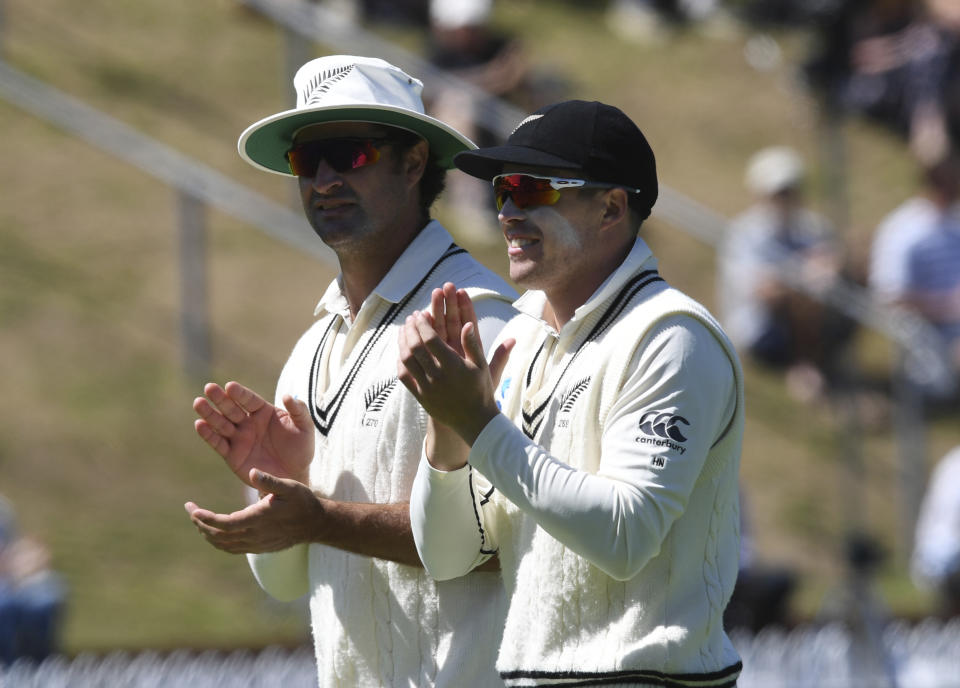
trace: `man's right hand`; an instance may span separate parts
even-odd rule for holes
[[[187,502],[184,506],[192,521],[199,531],[214,547],[233,554],[274,552],[314,540],[314,529],[323,522],[322,501],[305,485],[293,480],[283,479],[255,470],[245,480],[264,495],[256,502],[241,510],[228,514],[217,513],[201,508],[192,502]]]
[[[200,418],[195,421],[195,428],[200,437],[216,451],[240,480],[253,487],[250,478],[250,469],[258,469],[277,477],[289,479],[308,485],[309,466],[314,452],[314,426],[306,404],[289,396],[283,398],[284,409],[274,406],[248,388],[236,382],[228,382],[224,387],[209,382],[204,388],[205,397],[196,397],[193,407]]]

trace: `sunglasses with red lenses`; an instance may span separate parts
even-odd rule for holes
[[[502,209],[508,198],[512,200],[514,205],[521,210],[531,206],[553,205],[559,200],[561,190],[572,188],[623,188],[632,193],[639,193],[639,189],[634,189],[616,184],[588,181],[583,179],[533,175],[525,173],[497,175],[492,181],[498,211]]]
[[[390,141],[390,138],[349,138],[345,137],[309,141],[297,144],[286,153],[291,173],[299,177],[314,177],[321,161],[325,161],[337,174],[367,166],[376,163],[380,157],[379,147]]]

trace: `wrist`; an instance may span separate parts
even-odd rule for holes
[[[474,415],[462,424],[458,429],[459,434],[468,447],[472,447],[478,437],[483,430],[500,412],[495,404],[488,405],[480,412]]]
[[[331,534],[335,529],[337,514],[336,510],[337,502],[323,497],[318,493],[311,491],[312,499],[307,516],[304,520],[305,532],[304,541],[308,544],[330,544]]]
[[[424,445],[424,452],[428,462],[433,468],[442,471],[449,471],[456,470],[466,465],[469,452],[469,448],[458,433],[448,426],[442,424],[431,418],[429,422]]]

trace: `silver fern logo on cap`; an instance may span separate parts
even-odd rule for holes
[[[511,133],[511,135],[525,125],[531,122],[539,119],[543,117],[543,114],[535,114],[527,117],[519,123]]]

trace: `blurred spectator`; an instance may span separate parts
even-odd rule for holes
[[[944,456],[933,471],[921,508],[915,535],[915,545],[911,563],[911,571],[914,581],[919,587],[936,591],[941,613],[945,616],[960,616],[960,445]]]
[[[396,25],[424,28],[428,27],[428,10],[429,0],[354,0],[360,4],[363,19],[367,21]]]
[[[806,65],[807,77],[828,106],[863,114],[907,139],[913,153],[921,162],[930,163],[942,157],[960,132],[957,119],[960,107],[956,93],[960,80],[960,21],[955,0],[854,0],[831,3],[832,11],[822,13],[818,32],[818,46]]]
[[[9,664],[21,657],[40,662],[55,651],[57,632],[63,605],[64,592],[60,578],[49,568],[49,553],[41,543],[34,539],[18,533],[13,510],[8,502],[0,496],[0,665]]]
[[[737,0],[730,3],[737,15],[743,19],[747,24],[764,26],[768,25],[783,26],[793,28],[809,24],[824,12],[832,12],[837,3],[826,0],[812,3],[808,0]]]
[[[944,339],[941,343],[944,358],[951,358],[949,343],[957,338],[959,296],[951,294],[951,284],[956,290],[960,265],[955,238],[960,217],[960,162],[950,155],[936,163],[924,166],[921,190],[889,213],[878,226],[872,242],[868,278],[869,287],[879,301],[888,305],[911,308],[931,322]],[[934,378],[921,376],[908,369],[904,371],[919,392],[929,400],[936,401],[948,400],[957,391],[954,381],[944,376]],[[960,364],[947,361],[947,367],[960,371]],[[951,356],[956,362],[958,354]]]
[[[960,185],[960,158],[950,157],[937,167],[952,188],[952,203],[939,213],[938,219],[929,231],[915,241],[906,254],[906,279],[902,300],[905,306],[912,309],[932,324],[941,337],[953,370],[960,371],[960,207],[956,202]]]
[[[920,240],[931,233],[944,215],[948,213],[957,200],[958,181],[949,166],[942,163],[924,167],[920,191],[897,207],[883,218],[875,231],[871,245],[868,284],[871,290],[880,301],[889,304],[897,303],[905,300],[908,275],[908,259],[913,247]]]
[[[499,96],[505,96],[517,93],[528,75],[528,66],[522,47],[516,38],[493,28],[491,24],[492,0],[432,0],[430,4],[430,42],[428,52],[431,63],[469,82],[488,93]]]
[[[447,88],[434,84],[425,95],[428,110],[432,115],[454,127],[480,146],[496,145],[501,138],[499,133],[485,126],[481,116],[487,95],[509,101],[525,112],[535,111],[543,105],[560,99],[566,88],[563,78],[533,68],[528,60],[521,42],[514,36],[494,27],[491,20],[494,0],[430,0],[430,38],[427,53],[432,64],[477,87],[486,95],[478,97],[461,89]],[[491,213],[493,202],[490,184],[462,174],[448,176],[446,196],[458,208],[460,226],[475,229],[495,241],[500,236],[496,228],[495,214]]]
[[[801,400],[810,400],[824,391],[830,368],[852,331],[849,321],[807,294],[792,288],[784,275],[792,274],[815,293],[830,290],[840,274],[842,266],[841,252],[827,220],[803,206],[804,166],[798,153],[786,147],[770,147],[757,152],[748,163],[746,183],[757,199],[756,203],[732,221],[719,253],[719,299],[725,327],[735,344],[759,362],[785,370],[788,390]]]
[[[614,34],[626,40],[637,41],[647,41],[661,39],[672,30],[690,25],[704,24],[715,20],[724,21],[726,16],[721,10],[722,2],[718,0],[610,0],[606,13],[607,25]]]

